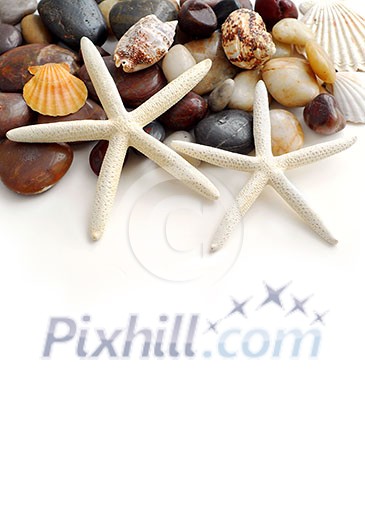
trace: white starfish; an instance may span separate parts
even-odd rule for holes
[[[356,137],[340,139],[316,145],[276,157],[272,155],[271,138],[271,128],[268,96],[266,87],[263,81],[259,81],[256,87],[254,107],[254,133],[256,153],[256,157],[242,155],[207,146],[177,141],[172,141],[172,147],[179,152],[224,168],[246,171],[253,174],[236,198],[235,203],[225,216],[215,235],[211,247],[211,251],[216,251],[222,247],[243,217],[260,195],[267,184],[271,185],[281,196],[317,234],[331,244],[336,244],[337,240],[329,232],[315,212],[309,206],[299,192],[285,176],[285,170],[302,166],[327,158],[348,148],[355,143]]]
[[[99,240],[103,233],[112,208],[128,146],[132,146],[154,161],[173,176],[206,198],[215,199],[219,197],[219,192],[206,177],[174,151],[143,131],[143,127],[169,109],[195,87],[211,68],[211,60],[204,60],[181,75],[139,107],[131,112],[126,111],[116,86],[108,70],[97,49],[89,39],[82,37],[81,46],[86,68],[108,118],[104,121],[87,120],[36,125],[18,128],[8,132],[7,137],[11,140],[22,142],[66,142],[100,140],[109,140],[109,146],[103,162],[97,185],[95,200],[91,218],[90,231],[93,240]]]

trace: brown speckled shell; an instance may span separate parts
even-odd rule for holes
[[[114,59],[116,67],[122,66],[123,70],[127,73],[135,72],[146,68],[156,63],[163,58],[171,46],[173,42],[177,25],[177,21],[169,22],[163,22],[154,15],[149,15],[142,18],[125,33],[117,44],[114,54]]]
[[[240,9],[231,13],[222,26],[222,44],[226,55],[230,62],[236,66],[245,69],[256,69],[261,67],[274,55],[276,50],[275,45],[270,34],[266,31],[266,27],[260,15],[254,11],[246,9]]]

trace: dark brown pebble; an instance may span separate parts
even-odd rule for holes
[[[195,38],[207,38],[217,29],[217,18],[212,8],[203,1],[201,0],[187,0],[180,9],[178,16],[178,21],[180,29],[187,34],[188,34]]]
[[[66,144],[39,144],[17,143],[6,139],[0,146],[0,178],[4,184],[11,190],[17,193],[25,195],[32,195],[40,193],[47,190],[59,181],[66,173],[71,165],[73,158],[73,152],[70,146]]]
[[[97,176],[99,175],[104,158],[109,144],[109,142],[105,140],[101,140],[94,146],[90,153],[89,158],[89,163],[92,170]]]
[[[9,130],[19,127],[28,125],[33,120],[34,114],[25,102],[21,94],[15,93],[0,93],[0,138],[3,138]]]
[[[38,115],[37,123],[41,124],[46,123],[50,123],[70,121],[81,120],[104,120],[107,118],[105,113],[102,107],[91,99],[88,99],[85,104],[80,110],[75,113],[64,116],[59,117],[55,117],[44,115]]]
[[[28,70],[29,66],[40,65],[48,63],[66,63],[70,65],[72,75],[78,70],[77,55],[72,51],[56,45],[28,44],[8,51],[0,56],[0,91],[7,92],[21,92],[24,86],[32,77]]]
[[[285,18],[298,18],[298,10],[295,4],[290,0],[256,0],[255,5],[255,10],[260,14],[264,21],[266,25],[268,31],[271,30],[276,23]]]
[[[204,118],[208,110],[208,105],[206,100],[202,97],[194,92],[190,92],[182,99],[159,118],[163,125],[168,128],[175,131],[182,130],[188,130],[192,128],[200,121]]]
[[[213,9],[217,17],[219,28],[223,24],[227,17],[234,11],[242,8],[249,9],[254,9],[250,1],[250,0],[220,0],[213,8]]]
[[[107,67],[117,86],[119,92],[125,105],[132,108],[137,107],[147,100],[153,95],[162,89],[167,83],[162,71],[158,64],[134,73],[126,73],[120,68],[116,68],[112,56],[103,58]],[[89,96],[98,102],[97,95],[91,82],[85,66],[82,66],[78,73],[79,78],[84,81],[87,86],[89,92]]]
[[[12,25],[0,23],[0,55],[7,51],[8,51],[21,45],[22,43],[22,36],[20,31]]]
[[[316,97],[304,107],[304,119],[306,123],[311,129],[317,133],[325,135],[330,135],[342,130],[346,125],[346,120],[338,105],[336,100],[332,95],[323,93]]]

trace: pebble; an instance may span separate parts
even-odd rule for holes
[[[253,8],[250,0],[222,0],[217,2],[213,8],[217,18],[218,22],[218,26],[221,26],[229,15],[234,11],[239,9],[244,8],[252,10]]]
[[[204,118],[208,110],[208,105],[206,100],[199,95],[193,92],[190,92],[176,104],[169,109],[169,110],[159,117],[159,119],[165,127],[176,131],[181,130],[188,130],[193,128],[198,122]]]
[[[165,56],[162,62],[162,69],[165,76],[168,82],[170,82],[196,64],[196,61],[192,55],[184,45],[178,44],[170,48],[168,52]]]
[[[28,125],[32,120],[34,115],[30,108],[26,104],[21,94],[13,93],[0,93],[0,139],[4,138],[7,132],[12,129],[15,128]]]
[[[0,22],[5,23],[12,25],[16,25],[25,15],[32,13],[37,9],[37,0],[0,0]]]
[[[28,66],[41,65],[48,63],[60,63],[64,62],[70,65],[72,75],[79,70],[77,62],[78,56],[72,51],[56,45],[28,44],[8,51],[0,56],[0,91],[7,92],[18,92],[22,91],[23,87],[32,77],[28,70]]]
[[[235,81],[232,79],[226,79],[223,83],[213,90],[209,96],[208,101],[209,109],[214,112],[219,112],[226,108],[230,100],[235,89]]]
[[[283,58],[292,56],[293,52],[292,45],[290,44],[286,44],[278,41],[274,38],[273,37],[273,41],[275,45],[276,49],[275,53],[272,58]]]
[[[148,15],[153,14],[163,22],[177,20],[178,14],[178,10],[175,4],[169,0],[138,0],[138,3],[134,0],[119,0],[112,8],[109,14],[110,25],[115,36],[119,40],[129,28],[142,18]]]
[[[193,134],[187,131],[176,131],[171,134],[164,140],[164,144],[170,148],[173,141],[183,141],[189,143],[195,143]],[[201,161],[190,156],[179,153],[186,160],[191,164],[197,168],[201,163]]]
[[[243,154],[247,154],[254,150],[253,123],[252,113],[237,110],[227,109],[226,110],[212,114],[201,121],[195,128],[195,136],[198,143],[208,146],[215,147],[228,151]]]
[[[46,115],[38,115],[37,122],[39,124],[48,123],[63,122],[79,120],[106,120],[107,117],[102,107],[94,101],[90,99],[88,99],[83,107],[75,113],[64,116],[53,117]]]
[[[193,90],[200,95],[203,95],[209,93],[228,78],[233,78],[237,73],[237,68],[232,65],[226,57],[222,47],[221,38],[221,33],[216,31],[208,39],[204,39],[188,42],[185,46],[193,56],[196,62],[200,62],[206,58],[212,59],[212,66],[210,70],[200,83]]]
[[[114,6],[120,0],[104,0],[100,3],[99,4],[99,8],[102,14],[107,25],[108,29],[110,33],[112,32],[110,22],[109,15],[111,10]]]
[[[217,28],[217,18],[215,13],[211,7],[202,0],[187,0],[180,9],[178,16],[178,20],[180,29],[187,34],[193,37],[200,38],[205,38],[210,36]]]
[[[105,140],[101,140],[94,146],[90,153],[89,158],[89,163],[92,170],[97,176],[99,175],[104,158],[109,144],[109,142]]]
[[[312,40],[307,42],[305,49],[308,60],[311,67],[315,74],[322,80],[327,83],[333,84],[336,80],[336,70],[334,64],[332,60],[326,51],[316,41]]]
[[[0,55],[8,51],[21,45],[22,43],[22,36],[20,32],[13,26],[8,24],[4,24],[0,23]]]
[[[233,109],[237,109],[247,111],[252,111],[254,102],[255,90],[256,84],[261,78],[261,70],[248,70],[240,73],[235,77],[234,82],[235,85],[234,90],[229,102],[229,108]]]
[[[85,36],[89,38],[94,44],[101,45],[106,41],[107,35],[107,27],[102,14],[94,0],[41,0],[38,5],[38,11],[44,24],[50,31],[54,35],[68,46],[74,49],[79,49],[81,37]]]
[[[262,71],[262,76],[268,90],[275,100],[286,107],[297,107],[304,106],[318,95],[320,90],[317,80],[308,62],[304,59],[292,57],[280,58],[273,59],[266,63]]]
[[[66,144],[38,144],[18,143],[6,140],[0,144],[0,178],[5,185],[12,191],[25,195],[32,195],[44,192],[57,183],[66,173],[72,164],[73,154],[71,147]]]
[[[336,100],[331,94],[319,94],[319,95],[306,105],[304,109],[304,119],[307,125],[315,132],[324,135],[328,135],[336,133],[341,130],[346,126],[346,120],[338,105]]]
[[[293,114],[288,111],[279,109],[270,110],[271,130],[272,151],[274,156],[285,154],[302,148],[304,143],[304,135],[303,130],[297,118]]]
[[[296,45],[300,46],[304,46],[308,41],[313,39],[314,35],[310,29],[303,23],[293,18],[284,18],[275,25],[272,30],[272,34],[274,38],[278,41],[283,43]]]
[[[52,43],[53,37],[42,21],[39,15],[31,14],[24,17],[21,22],[21,28],[23,37],[26,43],[31,44],[35,43],[46,44]]]
[[[299,14],[296,5],[290,0],[256,0],[255,5],[255,9],[262,17],[268,30],[271,30],[276,23],[283,19],[290,18],[297,19]]]
[[[163,88],[167,83],[162,71],[158,65],[154,65],[144,70],[129,74],[124,72],[121,68],[116,68],[112,56],[102,58],[106,65],[115,82],[119,92],[125,105],[132,108],[137,107]],[[94,88],[91,82],[85,66],[82,66],[78,73],[79,78],[84,81],[88,89],[90,98],[98,102],[98,98]]]

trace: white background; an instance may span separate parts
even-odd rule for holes
[[[219,204],[206,204],[173,181],[150,161],[132,156],[123,172],[110,226],[101,242],[93,244],[87,238],[87,227],[96,181],[88,166],[87,146],[78,147],[72,169],[60,183],[48,193],[32,198],[19,197],[0,186],[1,291],[0,312],[0,522],[7,525],[124,524],[192,525],[219,524],[282,525],[365,524],[364,479],[365,466],[363,297],[364,293],[364,127],[349,125],[339,136],[358,134],[358,143],[345,153],[289,174],[292,181],[300,188],[340,241],[337,247],[328,247],[297,219],[281,200],[268,188],[247,216],[242,227],[222,251],[213,256],[208,253],[209,242],[226,208],[245,180],[246,175],[204,166],[200,169],[217,183],[224,196]],[[90,314],[95,325],[109,331],[125,326],[129,313],[140,313],[143,325],[156,325],[159,314],[197,313],[214,320],[229,308],[231,295],[241,300],[252,294],[257,302],[265,297],[263,281],[277,288],[292,280],[293,289],[301,298],[314,293],[314,307],[329,311],[323,331],[323,345],[318,359],[261,359],[163,360],[78,360],[71,345],[58,348],[50,361],[41,358],[50,316],[69,316],[79,322],[83,314]],[[261,328],[276,330],[276,311],[269,306],[259,320]],[[307,145],[325,139],[306,130]],[[351,6],[364,10],[360,1],[351,0]]]

